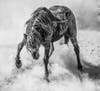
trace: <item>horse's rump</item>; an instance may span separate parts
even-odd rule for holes
[[[55,17],[56,17],[61,21],[63,21],[67,20],[67,22],[65,22],[67,27],[68,28],[69,27],[70,28],[74,28],[72,29],[68,29],[68,30],[67,34],[68,32],[68,35],[75,36],[77,36],[76,21],[75,17],[73,13],[68,7],[64,6],[53,6],[49,8],[49,9]],[[61,28],[63,28],[62,31],[63,32],[64,27]],[[72,25],[73,25],[73,26],[72,27]]]
[[[56,17],[62,21],[63,20],[68,20],[70,15],[71,15],[72,12],[71,11],[68,7],[62,6],[52,6],[54,7],[50,7],[50,9],[49,9],[55,17]]]

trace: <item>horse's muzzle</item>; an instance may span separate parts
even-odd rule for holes
[[[38,58],[39,60],[39,55],[40,57],[39,53],[35,52],[32,54],[32,57],[37,60]]]

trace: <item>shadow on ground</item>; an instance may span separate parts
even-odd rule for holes
[[[100,79],[100,66],[96,66],[92,64],[85,61],[83,61],[84,71],[84,73],[88,73],[88,75],[91,79],[96,80]]]
[[[70,71],[71,73],[77,77],[79,77],[79,73],[77,69],[77,62],[75,54],[71,53],[72,52],[69,52],[65,53],[59,57],[63,60],[64,67]],[[97,80],[100,79],[100,65],[96,66],[91,63],[90,63],[86,60],[83,58],[82,59],[82,54],[81,56],[81,60],[83,67],[84,71],[83,69],[83,74],[88,74],[88,77],[93,80]]]

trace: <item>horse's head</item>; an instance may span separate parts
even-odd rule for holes
[[[39,57],[39,53],[40,41],[37,35],[38,34],[32,33],[30,33],[27,37],[27,48],[30,52],[32,56],[34,59],[38,59]]]

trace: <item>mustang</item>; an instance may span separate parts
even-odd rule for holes
[[[45,49],[44,60],[45,74],[45,78],[48,82],[49,80],[49,74],[48,67],[49,59],[52,54],[54,50],[54,46],[53,43],[58,40],[62,37],[64,37],[65,43],[66,44],[68,43],[69,39],[70,39],[73,45],[77,60],[77,67],[79,71],[82,71],[82,65],[80,59],[80,53],[78,44],[77,39],[77,33],[76,22],[75,17],[73,13],[68,7],[62,6],[53,6],[48,9],[45,7],[41,7],[37,9],[37,10],[33,12],[31,17],[26,23],[27,27],[26,28],[26,33],[25,33],[22,41],[18,44],[18,48],[16,58],[15,57],[16,63],[16,67],[19,68],[22,66],[22,63],[20,59],[20,53],[24,45],[26,45],[26,48],[31,54],[34,59],[38,59],[39,57],[39,51],[40,45],[43,45]]]

